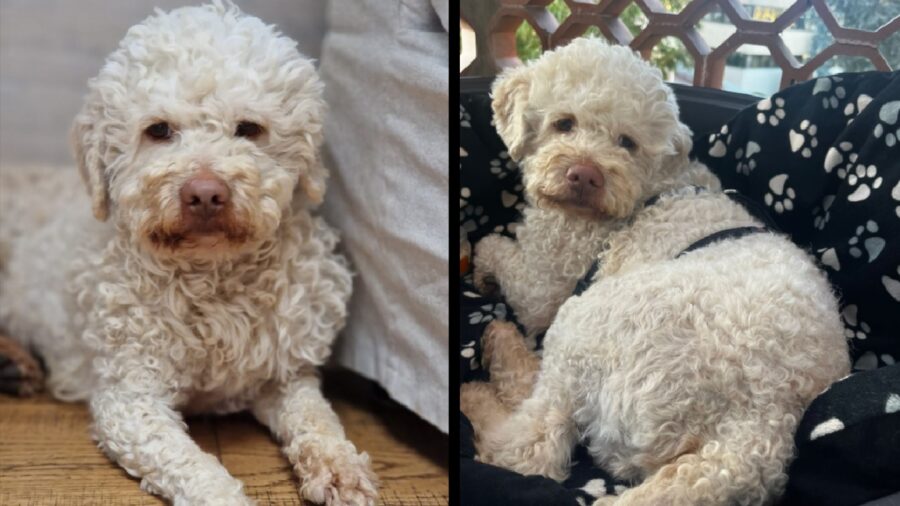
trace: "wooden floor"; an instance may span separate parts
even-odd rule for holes
[[[25,505],[83,506],[102,505],[160,505],[164,502],[141,491],[138,482],[108,460],[96,447],[88,435],[89,415],[84,405],[59,403],[45,395],[25,400],[0,395],[0,506]],[[381,480],[380,504],[402,506],[431,506],[448,504],[448,438],[388,398],[373,384],[353,374],[338,370],[329,370],[324,374],[325,392],[344,424],[348,436],[359,449],[369,453],[375,472]],[[262,505],[304,505],[296,491],[297,481],[268,431],[246,413],[224,417],[199,417],[188,420],[191,434],[202,448],[218,456],[232,475],[243,481],[247,493]]]

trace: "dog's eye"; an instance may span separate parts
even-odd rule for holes
[[[255,123],[248,121],[243,121],[238,124],[234,135],[240,137],[244,137],[252,139],[257,137],[262,134],[263,128],[259,125]]]
[[[570,118],[564,118],[552,123],[555,129],[560,132],[570,132],[574,128],[575,124],[574,119]]]
[[[626,135],[621,135],[618,139],[618,145],[630,151],[632,151],[638,147],[632,138]]]
[[[152,139],[159,141],[169,140],[173,132],[167,122],[159,122],[150,126],[145,129],[145,134]]]

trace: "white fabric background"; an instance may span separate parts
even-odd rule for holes
[[[443,431],[448,432],[448,352],[449,289],[448,284],[448,100],[448,34],[441,21],[447,18],[447,0],[332,0],[329,8],[330,26],[322,50],[321,74],[326,83],[326,99],[332,109],[326,131],[332,176],[325,206],[328,220],[343,230],[343,244],[357,271],[347,331],[336,352],[340,362],[381,383],[393,397]],[[431,3],[443,10],[439,15]]]
[[[98,73],[106,56],[115,49],[129,27],[150,15],[156,6],[166,10],[182,6],[200,4],[198,0],[0,0],[0,163],[70,165],[74,163],[67,141],[68,130],[86,92],[86,81]],[[326,27],[325,16],[326,1],[318,0],[235,0],[243,10],[279,27],[283,32],[298,41],[301,52],[318,59]]]
[[[392,396],[444,431],[448,429],[447,240],[448,157],[447,149],[447,0],[397,2],[372,0],[367,2],[336,1],[331,4],[337,31],[328,41],[328,62],[322,62],[331,114],[326,139],[333,154],[334,174],[326,201],[330,222],[344,229],[344,245],[358,272],[349,326],[338,344],[337,360],[382,384]],[[68,129],[86,91],[86,81],[94,75],[129,27],[149,15],[156,6],[167,9],[201,2],[196,0],[0,0],[0,168],[13,171],[29,165],[56,165],[72,171],[74,162],[67,142]],[[326,30],[326,2],[319,0],[235,0],[246,12],[261,17],[298,41],[301,52],[319,59]],[[436,20],[435,7],[441,9],[443,22]]]

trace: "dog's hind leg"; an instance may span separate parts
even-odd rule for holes
[[[493,430],[510,416],[511,411],[515,410],[525,398],[531,395],[537,373],[540,367],[540,360],[525,344],[522,336],[514,324],[508,322],[495,320],[487,326],[482,337],[482,363],[490,373],[490,382],[475,381],[464,384],[460,387],[460,409],[470,420],[477,436]]]
[[[565,387],[561,388],[560,377],[542,372],[531,396],[523,401],[511,416],[496,426],[485,432],[476,444],[480,456],[485,462],[524,474],[538,474],[562,482],[568,475],[572,450],[578,438],[577,430],[572,417],[572,406]]]
[[[482,361],[484,365],[490,372],[491,383],[496,390],[499,400],[509,409],[515,409],[526,398],[531,395],[536,377],[540,368],[540,360],[535,353],[528,349],[523,337],[514,324],[503,321],[495,321],[487,326],[482,338]]]
[[[479,381],[471,381],[460,386],[460,410],[469,420],[473,427],[476,438],[500,424],[510,415],[510,411],[499,400],[495,386],[491,383]]]
[[[782,492],[787,480],[786,465],[793,450],[792,430],[779,430],[778,425],[794,425],[788,420],[792,415],[786,415],[784,424],[780,422],[774,426],[761,424],[745,424],[737,430],[729,431],[731,437],[722,441],[709,441],[693,453],[685,454],[662,466],[638,485],[625,491],[619,496],[600,497],[593,506],[654,506],[661,505],[682,506],[767,505]]]

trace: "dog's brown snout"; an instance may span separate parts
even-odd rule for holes
[[[180,197],[183,208],[192,214],[202,217],[212,217],[225,208],[230,198],[230,190],[224,181],[210,172],[201,172],[187,181],[180,190]]]
[[[594,189],[602,187],[604,181],[602,173],[597,166],[590,164],[577,164],[570,167],[565,174],[570,186],[583,187]]]

